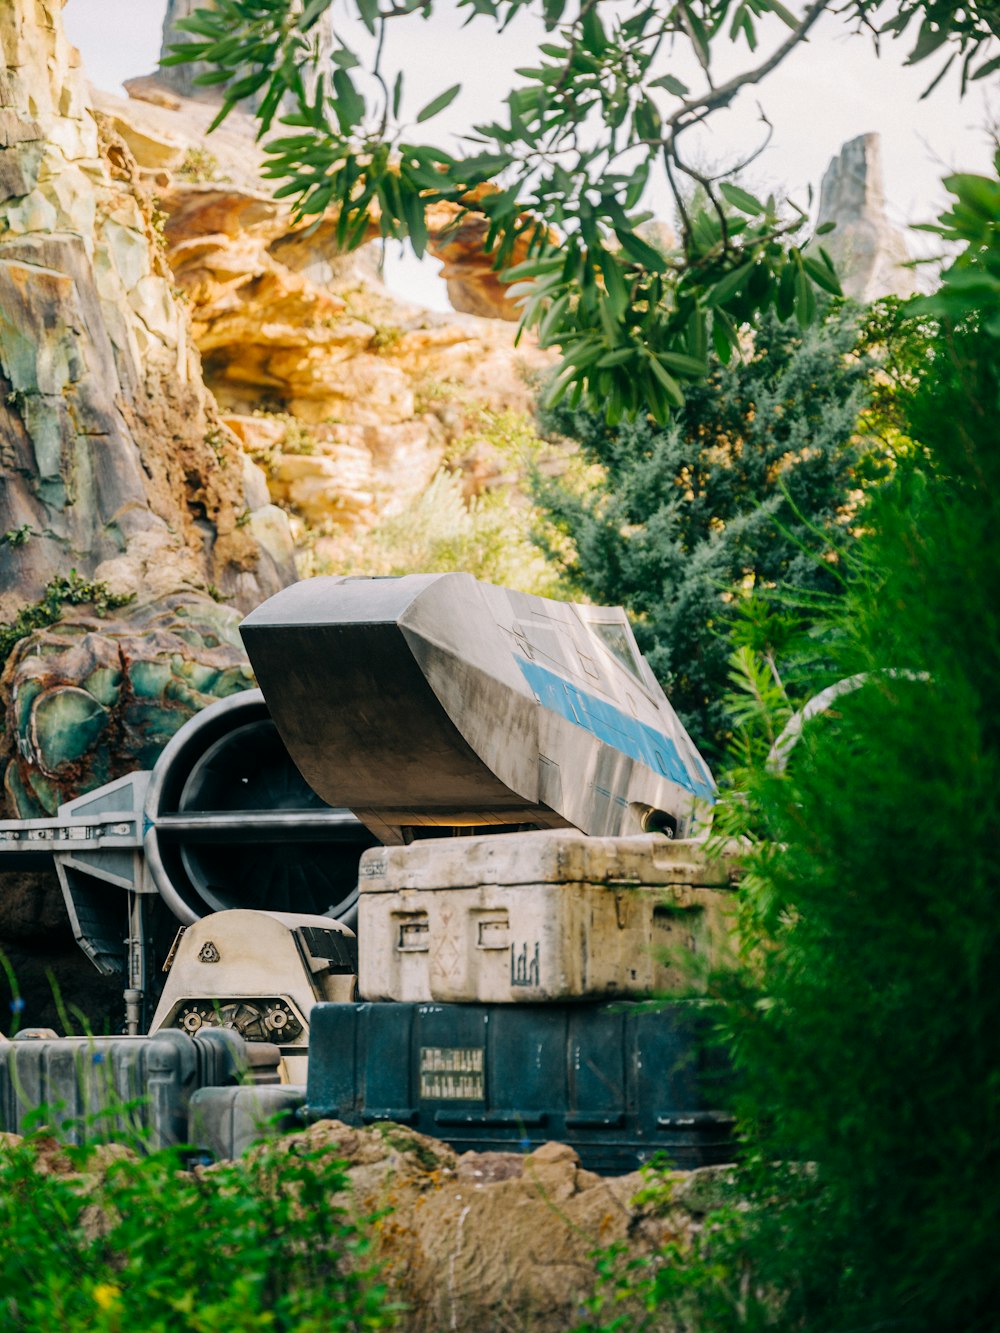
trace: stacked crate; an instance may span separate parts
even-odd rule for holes
[[[332,1115],[353,1123],[398,1120],[464,1148],[533,1147],[552,1137],[574,1144],[586,1167],[627,1171],[663,1152],[681,1167],[729,1158],[729,1122],[718,1106],[719,1064],[699,1039],[705,1009],[691,993],[729,954],[737,859],[733,855],[709,856],[702,840],[673,841],[659,834],[597,839],[567,830],[424,841],[365,852],[360,865],[359,1005],[319,1005],[313,1012],[307,1101],[309,1116]]]

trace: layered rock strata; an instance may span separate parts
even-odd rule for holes
[[[113,130],[103,130],[91,110],[76,53],[63,36],[58,0],[12,0],[0,13],[0,439],[3,473],[0,489],[0,533],[21,532],[27,540],[0,544],[0,618],[39,594],[52,573],[70,569],[100,578],[111,565],[117,592],[204,591],[210,584],[247,609],[287,580],[290,572],[260,548],[244,518],[247,508],[240,451],[221,424],[205,387],[152,216],[136,187],[132,157]]]
[[[39,600],[56,579],[91,579],[138,607],[136,637],[161,613],[175,615],[182,600],[212,616],[219,598],[247,610],[294,576],[287,522],[249,471],[237,440],[223,424],[201,377],[200,360],[163,254],[162,236],[130,150],[111,124],[93,111],[75,50],[65,41],[58,0],[11,0],[0,15],[0,627]],[[60,627],[57,605],[50,631],[24,639],[0,678],[0,703],[9,710],[35,691],[36,664],[46,656],[45,677],[52,689],[76,689],[77,627]],[[0,766],[22,777],[5,788],[14,814],[38,812],[29,776],[42,781],[46,771],[28,745],[12,769],[9,755],[21,732],[14,725],[5,731]],[[63,800],[99,779],[100,761],[93,772],[58,785]],[[192,640],[178,658],[192,665],[203,648],[206,671],[214,670],[213,650]]]
[[[169,106],[148,79],[128,86],[138,95],[128,101],[97,93],[98,105],[130,145],[162,215],[166,261],[189,306],[192,335],[202,355],[206,380],[252,461],[264,465],[272,499],[317,529],[354,529],[404,507],[426,488],[449,448],[481,410],[529,412],[534,401],[528,379],[552,362],[529,338],[515,351],[515,329],[508,319],[432,313],[393,297],[378,280],[378,242],[350,254],[340,252],[333,219],[314,225],[296,223],[287,207],[273,200],[261,182],[262,153],[252,138],[253,124],[239,112],[206,139],[212,108],[173,95]],[[477,304],[492,314],[512,314],[473,220],[457,233],[447,231],[455,213],[438,210],[430,220],[449,256],[449,271],[482,293]],[[163,166],[169,148],[180,161]]]
[[[200,360],[164,254],[159,222],[129,146],[112,122],[95,113],[75,50],[62,33],[61,0],[5,0],[0,11],[0,703],[4,718],[0,743],[0,816],[37,816],[107,778],[150,762],[181,721],[210,699],[251,683],[234,632],[238,616],[294,577],[290,528],[223,422],[201,376]],[[73,941],[53,875],[3,875],[0,888],[0,942],[38,1021],[60,1022],[45,974],[54,974],[65,995],[97,1021],[115,1010]],[[182,161],[175,144],[136,133],[135,146],[160,168]],[[79,588],[97,583],[119,606],[108,620],[80,602]]]

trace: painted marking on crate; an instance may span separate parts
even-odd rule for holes
[[[529,955],[529,944],[525,942],[518,953],[516,944],[511,944],[511,976],[510,981],[512,987],[525,987],[538,986],[540,982],[540,943],[535,942],[533,955]]]
[[[484,1050],[480,1047],[420,1047],[420,1097],[424,1100],[484,1100]]]

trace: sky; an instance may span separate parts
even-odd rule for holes
[[[797,50],[757,89],[743,92],[730,110],[717,116],[696,150],[704,162],[731,162],[742,157],[759,142],[758,100],[774,127],[770,146],[741,178],[750,188],[789,194],[805,207],[809,185],[818,201],[819,183],[830,160],[847,141],[864,132],[880,132],[889,215],[901,225],[931,220],[948,199],[940,180],[952,170],[989,172],[992,152],[985,125],[1000,114],[1000,95],[978,85],[961,100],[954,71],[925,101],[920,96],[938,69],[933,58],[915,67],[904,66],[908,42],[884,42],[881,57],[874,54],[870,38],[853,34],[843,20],[828,15],[818,23],[809,42]],[[462,81],[463,91],[447,112],[426,126],[444,144],[479,121],[494,118],[517,65],[531,63],[535,41],[542,40],[540,23],[523,14],[502,38],[485,19],[465,29],[449,21],[447,3],[431,23],[416,16],[401,23],[387,52],[387,67],[404,69],[404,108],[413,112],[453,82]],[[70,38],[79,47],[90,81],[109,91],[119,91],[123,79],[153,71],[157,63],[166,0],[67,0],[63,16]],[[435,262],[402,257],[394,245],[387,256],[387,280],[400,294],[436,309],[449,308]],[[757,61],[742,51],[726,51],[722,78]],[[911,236],[911,250],[926,253],[929,237]],[[667,196],[653,196],[650,206],[668,216]],[[334,0],[343,13],[356,12],[349,0]],[[338,29],[349,32],[349,18]]]

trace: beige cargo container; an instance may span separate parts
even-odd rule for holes
[[[410,1002],[531,1002],[691,993],[709,969],[722,965],[732,949],[730,935],[735,904],[736,854],[708,857],[703,840],[671,840],[661,835],[597,838],[570,831],[543,831],[487,837],[437,839],[368,850],[360,860],[359,935],[359,991],[362,999]]]

